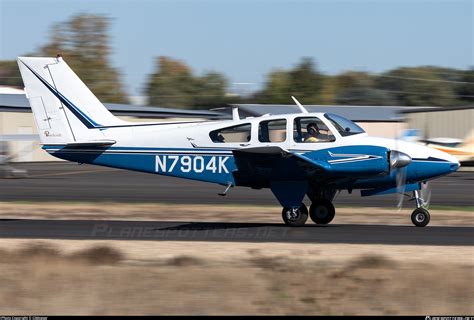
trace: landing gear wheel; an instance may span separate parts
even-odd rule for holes
[[[335,215],[335,209],[331,201],[324,199],[322,199],[312,203],[310,207],[310,216],[313,222],[317,224],[326,224],[330,223],[333,219]]]
[[[299,208],[285,207],[283,208],[282,213],[282,217],[286,225],[294,227],[299,227],[304,225],[308,217],[308,212],[307,208],[303,203]]]
[[[424,227],[429,224],[430,219],[430,215],[428,211],[426,209],[422,208],[418,208],[414,210],[411,216],[412,223],[416,226],[419,227]]]

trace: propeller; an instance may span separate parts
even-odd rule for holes
[[[428,209],[430,204],[432,188],[429,182],[423,182],[421,185],[420,196],[423,201],[423,207],[426,209]]]
[[[400,151],[392,150],[390,154],[390,169],[395,171],[396,185],[397,194],[398,200],[397,205],[399,212],[402,208],[403,204],[403,200],[406,195],[405,192],[407,181],[407,170],[406,166],[411,163],[412,160],[410,156]],[[431,192],[432,190],[429,182],[421,182],[420,197],[423,203],[422,206],[427,209],[428,209],[431,198]]]
[[[423,207],[427,209],[429,208],[429,204],[431,199],[431,187],[428,181],[426,181],[421,184],[420,195],[420,197],[423,201]],[[423,132],[423,140],[425,144],[428,144],[429,136],[429,128],[428,123],[429,122],[425,121],[425,126]]]
[[[406,182],[407,173],[406,166],[410,164],[412,160],[410,156],[402,152],[393,149],[390,153],[390,170],[395,172],[396,183],[396,187],[398,199],[397,206],[400,212],[403,204],[403,198],[405,194]]]
[[[401,210],[403,206],[403,202],[405,194],[406,180],[406,168],[398,168],[396,174],[396,183],[397,195],[398,199],[397,204],[398,211],[402,211]]]
[[[397,194],[397,207],[399,212],[401,211],[403,204],[404,197],[406,196],[405,191],[406,187],[407,171],[406,166],[411,163],[412,160],[410,156],[404,153],[399,151],[398,144],[400,137],[399,127],[397,123],[396,129],[395,140],[395,148],[390,153],[389,161],[390,165],[390,170],[395,172],[395,177]]]

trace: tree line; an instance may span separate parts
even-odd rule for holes
[[[302,58],[293,68],[275,70],[269,73],[261,90],[245,96],[230,93],[229,80],[220,72],[209,72],[197,76],[185,62],[168,57],[156,57],[154,69],[147,79],[143,94],[148,97],[148,105],[167,107],[206,109],[237,103],[291,104],[289,96],[294,95],[304,104],[428,106],[452,106],[474,104],[474,67],[464,70],[432,66],[408,67],[400,67],[378,74],[356,71],[349,71],[334,75],[328,75],[319,71],[314,61],[310,58]],[[111,46],[108,31],[111,22],[107,17],[90,14],[79,14],[67,21],[54,25],[51,31],[51,37],[47,43],[37,51],[27,55],[54,56],[60,52],[71,67],[101,101],[112,103],[130,103],[124,89],[119,71],[113,67],[110,61]],[[19,87],[23,86],[16,61],[0,61],[0,85],[15,86]]]

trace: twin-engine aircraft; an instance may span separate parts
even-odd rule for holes
[[[412,192],[416,205],[411,217],[413,224],[423,228],[431,219],[419,191],[427,181],[456,171],[460,165],[456,158],[438,150],[402,141],[370,137],[357,124],[333,113],[310,113],[293,97],[301,112],[296,114],[274,115],[240,119],[237,108],[233,113],[233,120],[220,121],[167,123],[132,123],[120,120],[111,114],[59,56],[55,58],[18,57],[18,63],[25,86],[25,91],[35,117],[43,149],[53,156],[70,161],[138,171],[203,181],[225,186],[224,196],[231,187],[240,186],[257,189],[270,188],[282,207],[282,218],[288,226],[303,226],[309,216],[316,224],[328,224],[334,219],[335,211],[332,201],[339,190],[361,189],[361,196]],[[311,202],[309,212],[303,201],[306,194]]]

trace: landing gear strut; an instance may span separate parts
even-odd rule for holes
[[[303,204],[299,207],[284,207],[282,211],[282,217],[286,225],[290,226],[295,227],[303,226],[305,223],[308,217],[308,211],[307,207]]]
[[[430,215],[428,211],[424,207],[423,209],[424,201],[424,200],[420,198],[419,190],[414,190],[413,192],[413,196],[415,200],[417,208],[412,212],[411,219],[413,224],[418,227],[424,227],[429,224],[430,219]]]

